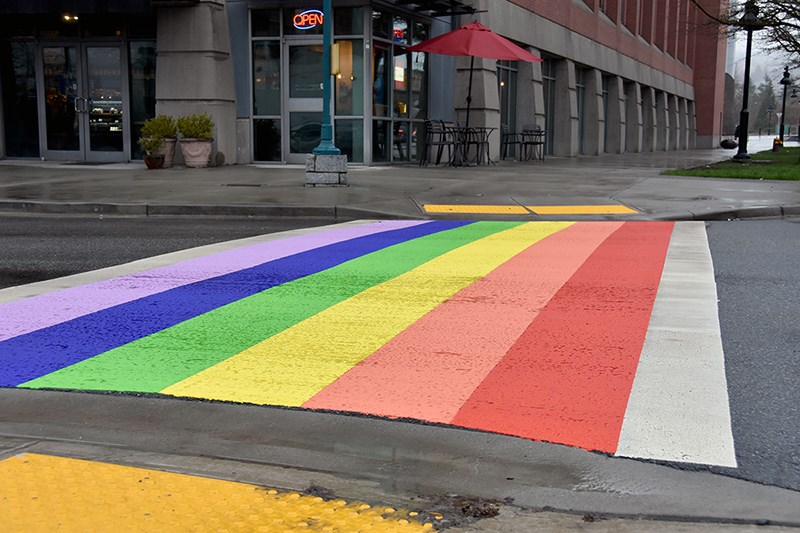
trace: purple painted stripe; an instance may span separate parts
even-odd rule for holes
[[[419,225],[428,221],[383,221],[372,224],[324,231],[256,244],[205,256],[133,274],[53,292],[0,305],[0,342],[5,340],[92,313],[179,287],[206,280],[314,249],[356,238]]]

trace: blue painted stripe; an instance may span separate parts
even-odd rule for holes
[[[0,386],[13,387],[144,337],[225,305],[268,289],[327,269],[362,256],[406,241],[468,225],[469,221],[434,221],[417,226],[366,236],[308,251],[243,270],[180,287],[103,310],[7,340],[0,344]]]

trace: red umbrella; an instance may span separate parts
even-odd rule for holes
[[[445,34],[436,37],[409,48],[409,51],[420,52],[430,52],[444,55],[461,56],[471,56],[470,76],[467,100],[467,118],[466,125],[469,126],[469,118],[471,103],[471,94],[474,64],[474,57],[503,60],[518,60],[532,62],[539,62],[543,60],[494,32],[478,22],[472,22]]]

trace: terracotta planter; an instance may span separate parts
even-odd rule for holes
[[[184,138],[180,140],[180,146],[186,167],[197,168],[209,167],[212,148],[212,143],[213,139],[200,139]]]
[[[173,166],[174,155],[177,138],[165,138],[162,143],[161,147],[155,155],[163,155],[164,159],[163,168],[169,168]]]
[[[163,168],[165,157],[164,159],[164,155],[159,154],[155,154],[151,155],[147,154],[143,157],[145,165],[149,169],[159,169]]]

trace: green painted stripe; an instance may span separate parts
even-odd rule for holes
[[[426,236],[372,253],[325,271],[278,286],[235,302],[146,337],[23,384],[26,388],[55,388],[149,392],[157,392],[224,360],[308,318],[373,286],[394,278],[450,251],[485,237],[517,226],[523,223],[495,222],[479,222],[459,228]]]

